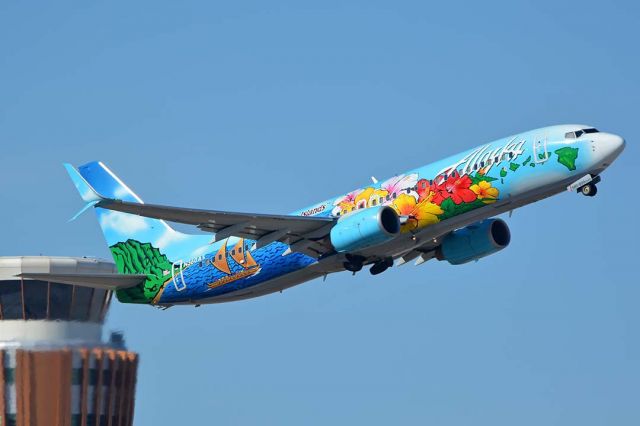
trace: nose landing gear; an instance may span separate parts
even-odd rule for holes
[[[589,183],[579,188],[580,193],[581,193],[585,196],[592,197],[596,195],[597,193],[597,186],[593,183]]]
[[[596,184],[598,184],[601,180],[600,176],[595,176],[588,174],[573,183],[566,188],[570,191],[577,191],[585,196],[592,197],[597,194],[597,189]]]

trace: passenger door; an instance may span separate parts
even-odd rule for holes
[[[543,163],[549,159],[549,156],[547,144],[547,137],[545,136],[544,138],[540,137],[535,138],[533,144],[533,154],[535,163]]]

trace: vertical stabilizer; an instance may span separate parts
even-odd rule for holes
[[[149,277],[145,283],[137,287],[117,291],[118,299],[124,302],[141,303],[150,303],[166,282],[172,279],[171,271],[176,270],[175,264],[201,255],[208,250],[210,237],[205,235],[190,235],[176,231],[164,221],[95,207],[96,214],[105,238],[120,273],[145,274]],[[102,162],[91,162],[79,167],[77,171],[71,166],[65,165],[80,194],[89,206],[97,204],[100,197],[138,203],[143,203],[141,198]]]

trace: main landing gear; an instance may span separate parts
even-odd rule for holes
[[[370,268],[370,272],[372,275],[376,275],[381,273],[385,271],[390,267],[393,266],[393,260],[390,256],[377,262]]]
[[[359,272],[363,267],[366,258],[361,256],[353,255],[347,255],[347,260],[343,264],[345,269],[353,273]],[[377,275],[385,271],[390,267],[393,266],[393,260],[391,257],[387,257],[380,260],[376,262],[371,266],[370,271],[371,275]]]
[[[343,263],[345,269],[351,272],[355,273],[360,271],[363,267],[364,262],[365,258],[361,256],[347,254],[347,261]]]

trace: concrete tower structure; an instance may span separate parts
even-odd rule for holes
[[[79,273],[104,274],[116,273],[115,266],[110,262],[93,259],[36,256],[38,257],[0,257],[0,364],[0,425],[95,426],[110,425],[127,426],[133,424],[134,403],[138,355],[125,349],[123,335],[114,332],[106,342],[102,339],[103,325],[113,293],[107,289],[22,278],[17,275],[34,273],[69,274]]]

